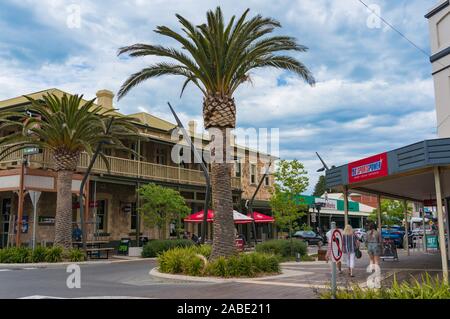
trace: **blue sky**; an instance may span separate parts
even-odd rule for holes
[[[222,1],[190,0],[62,1],[2,0],[0,6],[0,100],[53,87],[92,98],[98,89],[109,89],[116,92],[128,75],[153,62],[156,58],[134,59],[117,58],[116,52],[119,47],[139,42],[173,44],[152,31],[161,24],[177,28],[176,12],[197,23],[203,22],[205,10],[221,5],[226,17],[241,13],[248,7],[253,15],[258,13],[278,19],[284,27],[277,32],[296,37],[300,43],[309,47],[309,52],[296,55],[312,70],[318,82],[313,89],[291,74],[271,69],[252,73],[252,84],[246,84],[236,92],[239,127],[277,127],[281,131],[280,157],[290,159],[296,158],[304,162],[310,174],[311,190],[317,179],[316,170],[321,167],[313,152],[318,151],[329,165],[338,165],[423,139],[436,137],[433,87],[429,59],[389,28],[369,28],[367,22],[371,13],[357,0],[279,0]],[[201,121],[201,96],[192,85],[180,100],[181,79],[167,77],[151,80],[130,92],[128,96],[115,105],[125,114],[144,110],[173,122],[165,101],[171,101],[180,112],[183,122],[193,119]],[[367,4],[378,5],[381,15],[424,50],[429,53],[428,25],[424,15],[438,0],[365,0]],[[80,7],[80,28],[68,28],[67,21],[72,13],[71,4]]]

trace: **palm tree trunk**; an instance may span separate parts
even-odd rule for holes
[[[67,170],[59,170],[57,173],[57,199],[55,223],[55,240],[54,245],[62,247],[69,250],[72,246],[72,183],[73,171]]]
[[[225,127],[220,129],[222,136],[222,142],[218,150],[214,148],[215,153],[222,152],[222,161],[213,161],[211,165],[211,184],[213,197],[213,206],[215,213],[213,224],[213,244],[212,248],[211,259],[214,259],[220,256],[230,256],[236,254],[235,243],[234,221],[233,218],[233,207],[231,181],[231,164],[226,162],[226,153],[228,140]]]

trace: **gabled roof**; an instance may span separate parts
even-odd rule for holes
[[[5,100],[0,101],[0,108],[11,107],[28,104],[29,103],[27,99],[24,97],[26,96],[30,97],[34,99],[39,99],[43,97],[44,95],[49,94],[53,94],[60,98],[65,94],[69,96],[72,96],[73,94],[66,92],[56,88],[50,88],[52,89],[48,89],[28,94],[25,94],[21,96],[12,98]],[[89,100],[83,98],[82,101],[84,103],[88,102]],[[124,115],[119,112],[113,112],[118,115]],[[94,103],[94,105],[98,106],[98,104]]]

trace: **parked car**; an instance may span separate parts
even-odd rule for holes
[[[397,247],[402,248],[403,248],[403,243],[406,232],[404,227],[396,225],[392,225],[394,226],[383,226],[382,231],[382,235],[383,239],[389,239],[393,240]]]
[[[358,240],[362,242],[365,242],[367,238],[367,233],[365,229],[363,228],[357,228],[353,230]]]
[[[303,240],[308,243],[309,246],[311,244],[316,245],[321,245],[325,242],[324,241],[323,237],[317,234],[313,231],[298,231],[293,234],[293,237],[299,239]]]

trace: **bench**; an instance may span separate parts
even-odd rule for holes
[[[87,256],[87,257],[92,259],[92,256],[95,255],[97,259],[108,259],[109,257],[109,253],[115,250],[113,249],[115,248],[88,248],[87,250],[86,248]],[[104,256],[106,255],[106,257],[101,258],[102,252],[105,253]]]

